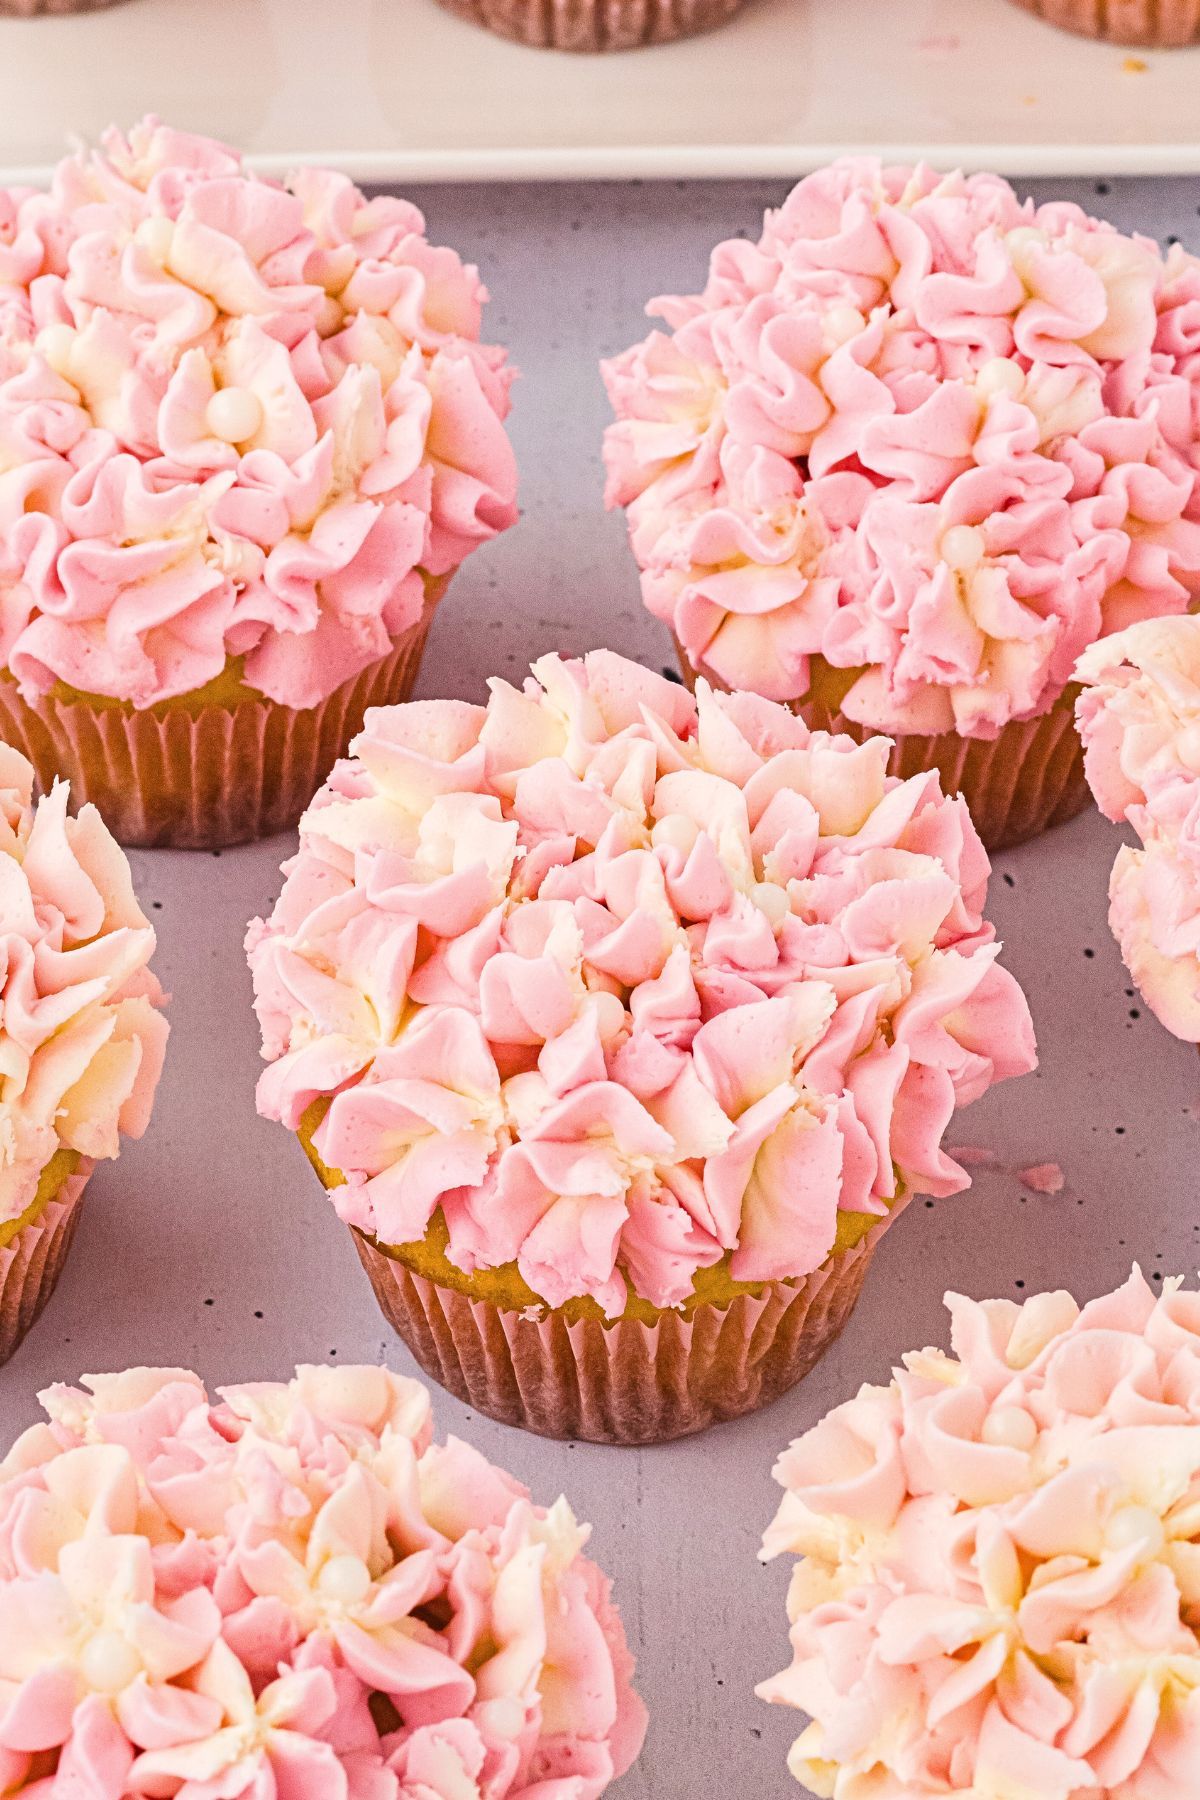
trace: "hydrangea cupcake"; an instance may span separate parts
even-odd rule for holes
[[[505,37],[527,45],[576,52],[596,52],[626,50],[666,42],[708,31],[732,17],[741,7],[744,0],[441,0],[441,4],[458,16]]]
[[[532,1504],[525,1488],[462,1441],[434,1442],[427,1390],[378,1367],[304,1368],[289,1382],[226,1387],[214,1403],[192,1373],[149,1369],[85,1378],[83,1390],[56,1386],[41,1397],[50,1421],[30,1428],[0,1465],[0,1784],[5,1795],[44,1800],[72,1793],[107,1800],[131,1795],[349,1800],[595,1800],[639,1753],[645,1712],[630,1686],[633,1664],[605,1577],[581,1554],[588,1537],[563,1499],[548,1511]]]
[[[1158,1296],[1137,1271],[1122,1289],[1079,1308],[1067,1292],[1041,1294],[1023,1304],[948,1296],[954,1356],[930,1349],[905,1358],[889,1388],[867,1386],[789,1448],[775,1470],[786,1496],[765,1541],[764,1556],[798,1555],[788,1598],[794,1664],[758,1690],[763,1698],[805,1711],[813,1721],[794,1744],[788,1766],[814,1794],[840,1800],[872,1794],[927,1800],[957,1795],[977,1800],[1183,1800],[1194,1793],[1200,1759],[1200,1295],[1168,1280]]]
[[[482,1411],[546,1434],[642,1443],[681,1435],[763,1404],[797,1381],[845,1323],[880,1235],[914,1190],[944,1196],[968,1184],[940,1143],[954,1108],[1035,1063],[1029,1011],[982,915],[989,867],[962,800],[946,799],[929,772],[902,783],[886,776],[889,744],[814,733],[785,708],[751,695],[685,689],[601,650],[576,663],[545,656],[522,691],[495,680],[486,706],[437,701],[377,710],[301,821],[300,846],[269,922],[255,921],[247,939],[266,1059],[258,1110],[300,1134],[354,1239],[384,1310],[427,1371]]]
[[[609,504],[625,506],[646,605],[674,631],[685,673],[788,703],[819,727],[895,737],[894,773],[938,768],[947,791],[963,790],[988,847],[1020,841],[1077,812],[1086,799],[1069,684],[1076,659],[1093,640],[1142,617],[1185,612],[1200,592],[1193,258],[1165,264],[1153,242],[1124,236],[1071,205],[1021,203],[1006,182],[847,159],[801,182],[752,243],[736,239],[716,247],[703,293],[651,302],[666,327],[603,366],[617,421],[606,433]]]
[[[1195,43],[1200,37],[1200,0],[1016,0],[1017,4],[1053,25],[1078,34],[1122,44],[1164,48],[1180,47]]]
[[[232,842],[290,826],[373,704],[404,698],[412,685],[433,607],[466,554],[515,521],[515,465],[503,424],[511,375],[502,352],[479,343],[483,291],[475,270],[426,240],[421,214],[400,198],[367,199],[340,174],[303,169],[286,186],[249,175],[231,149],[149,122],[61,162],[49,192],[0,191],[0,733],[31,756],[43,784],[69,774],[80,798],[96,800],[123,842],[195,845]]]
[[[0,742],[0,1177],[0,1363],[10,1356],[50,1298],[74,1234],[82,1195],[96,1161],[118,1156],[121,1136],[140,1137],[148,1122],[167,1037],[160,987],[148,966],[156,938],[133,893],[128,861],[92,805],[68,817],[68,787],[60,782],[33,806],[33,769],[18,752]]]
[[[1130,823],[1141,837],[1141,847],[1123,846],[1116,857],[1110,884],[1110,922],[1127,967],[1150,1008],[1169,1030],[1186,1041],[1200,1042],[1200,617],[1143,622],[1091,648],[1076,671],[1084,687],[1077,708],[1087,775],[1101,811],[1113,821]]]

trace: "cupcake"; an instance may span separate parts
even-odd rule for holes
[[[1053,25],[1080,34],[1121,44],[1166,48],[1189,45],[1200,39],[1200,0],[1016,0],[1017,4]]]
[[[60,782],[33,806],[33,769],[17,751],[0,742],[0,1069],[3,1073],[0,1119],[0,1363],[12,1354],[50,1297],[72,1240],[84,1190],[96,1161],[118,1156],[121,1136],[140,1137],[147,1125],[167,1039],[162,992],[148,966],[156,938],[133,893],[127,860],[92,805],[68,817],[68,787]]]
[[[198,846],[235,842],[288,827],[361,723],[366,707],[408,695],[435,604],[464,556],[515,520],[515,466],[503,425],[511,376],[501,352],[478,342],[483,291],[475,270],[426,240],[421,214],[399,198],[367,199],[342,175],[303,169],[285,185],[251,176],[230,149],[149,121],[60,163],[49,192],[0,191],[0,734],[30,755],[42,784],[68,774],[79,799],[96,801],[123,842]]]
[[[657,44],[708,31],[732,17],[740,8],[744,0],[440,0],[454,15],[526,45],[578,52],[617,51]]]
[[[84,1378],[83,1390],[56,1385],[41,1397],[50,1422],[32,1426],[0,1464],[0,1783],[6,1796],[179,1796],[181,1800],[283,1800],[595,1800],[639,1753],[646,1715],[630,1684],[633,1664],[605,1576],[581,1554],[588,1537],[563,1498],[546,1511],[515,1480],[458,1439],[433,1443],[428,1391],[383,1369],[302,1367],[291,1382],[226,1387],[214,1403],[195,1374],[163,1368]]]
[[[1200,1042],[1200,617],[1146,621],[1092,647],[1078,664],[1077,677],[1084,685],[1077,707],[1087,775],[1101,811],[1112,820],[1133,825],[1142,847],[1122,846],[1117,855],[1110,883],[1110,923],[1124,960],[1147,1004],[1168,1030],[1185,1041]]]
[[[989,867],[962,801],[944,798],[931,772],[901,783],[886,776],[889,744],[814,733],[783,706],[698,685],[696,696],[608,651],[576,661],[542,657],[522,691],[495,679],[486,707],[444,700],[377,710],[301,821],[300,846],[270,920],[253,922],[247,940],[265,1059],[258,1110],[299,1134],[354,1241],[384,1310],[426,1371],[482,1412],[548,1435],[636,1443],[674,1438],[762,1405],[796,1382],[845,1324],[877,1242],[914,1190],[945,1196],[969,1184],[940,1141],[955,1106],[1035,1064],[1029,1011],[982,915]]]
[[[933,1349],[907,1356],[889,1387],[866,1386],[787,1450],[774,1472],[786,1493],[762,1553],[799,1555],[788,1598],[793,1666],[758,1689],[760,1696],[810,1715],[788,1758],[792,1774],[818,1796],[985,1800],[1189,1800],[1200,1764],[1200,1295],[1169,1280],[1157,1296],[1137,1270],[1123,1288],[1082,1308],[1062,1290],[1017,1304],[947,1296],[954,1356]]]
[[[962,790],[988,847],[1016,843],[1077,812],[1087,799],[1069,684],[1075,660],[1097,637],[1145,616],[1185,612],[1200,593],[1194,370],[1195,259],[1164,263],[1153,242],[1123,236],[1067,203],[1033,207],[996,176],[950,176],[848,158],[804,180],[766,221],[757,244],[735,239],[716,248],[703,294],[651,302],[667,327],[603,366],[617,421],[605,434],[609,504],[625,506],[646,605],[673,630],[685,674],[786,702],[817,727],[895,738],[893,773],[938,769],[946,791]]]

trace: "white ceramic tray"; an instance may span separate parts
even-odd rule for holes
[[[130,4],[79,16],[0,21],[0,180],[53,162],[70,132],[93,135],[111,120],[130,122],[147,110],[242,145],[272,171],[306,160],[328,160],[365,180],[794,175],[847,149],[874,149],[901,158],[925,155],[941,163],[1002,167],[1013,175],[1200,172],[1196,103],[1200,50],[1139,55],[1061,35],[1003,0],[750,0],[734,22],[706,38],[620,56],[572,57],[517,47],[452,18],[429,0],[134,0]]]

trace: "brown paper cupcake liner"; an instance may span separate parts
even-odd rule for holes
[[[76,1229],[83,1192],[95,1165],[91,1160],[82,1158],[56,1195],[33,1221],[23,1227],[9,1244],[0,1249],[0,1365],[12,1355],[40,1315],[56,1285]]]
[[[837,1254],[807,1278],[771,1283],[759,1296],[741,1295],[724,1305],[700,1305],[690,1317],[664,1311],[652,1325],[625,1317],[610,1324],[595,1318],[569,1322],[553,1310],[542,1317],[505,1309],[428,1280],[354,1229],[356,1248],[384,1314],[429,1376],[480,1413],[544,1436],[628,1445],[668,1442],[757,1410],[775,1400],[804,1376],[841,1332],[853,1310],[878,1239],[903,1209],[903,1200],[856,1247]]]
[[[118,3],[122,0],[0,0],[0,16],[31,17],[45,15],[58,15],[104,9]]]
[[[744,0],[441,0],[441,4],[455,15],[525,45],[575,52],[617,51],[659,44],[711,30],[735,15]]]
[[[1053,25],[1078,34],[1122,44],[1164,48],[1187,46],[1200,40],[1200,0],[1015,0],[1017,4]]]
[[[963,793],[980,837],[989,850],[1000,850],[1024,842],[1076,816],[1090,801],[1084,770],[1082,745],[1074,724],[1075,689],[1070,686],[1046,714],[1031,720],[1009,722],[993,740],[963,737],[956,733],[921,735],[885,733],[895,739],[888,771],[903,779],[936,768],[946,794]],[[817,690],[791,706],[811,728],[846,734],[859,743],[878,732],[846,717],[838,705],[820,697],[820,671],[813,682]],[[693,687],[698,674],[677,638],[676,647],[687,686]]]
[[[0,737],[27,755],[44,790],[59,776],[70,778],[74,806],[94,801],[117,840],[128,846],[219,847],[268,836],[294,826],[330,769],[362,725],[366,709],[407,699],[415,681],[433,609],[428,604],[420,620],[396,641],[390,654],[341,685],[315,707],[295,710],[256,694],[228,705],[213,703],[195,712],[170,702],[140,712],[125,704],[97,705],[47,694],[28,702],[10,679],[0,680]]]

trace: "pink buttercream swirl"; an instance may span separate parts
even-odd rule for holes
[[[386,1800],[594,1800],[638,1755],[646,1715],[630,1684],[633,1664],[605,1577],[581,1553],[588,1536],[564,1501],[537,1508],[521,1485],[460,1440],[433,1443],[428,1391],[383,1369],[302,1367],[292,1381],[225,1388],[215,1404],[191,1372],[145,1369],[85,1379],[85,1391],[57,1386],[41,1396],[51,1423],[32,1426],[0,1466],[0,1789],[36,1800]]]
[[[694,666],[724,683],[790,702],[807,694],[811,656],[859,673],[843,704],[847,715],[874,728],[993,737],[1006,722],[1043,714],[1065,688],[1078,655],[1095,639],[1138,618],[1185,611],[1200,591],[1200,265],[1090,219],[1075,205],[1022,203],[1003,180],[847,159],[802,181],[752,244],[735,239],[716,248],[703,294],[651,302],[667,327],[603,366],[617,421],[606,434],[609,504],[625,505],[647,607],[671,625]]]
[[[1125,1287],[1080,1309],[1066,1292],[1041,1294],[1022,1305],[948,1295],[954,1357],[932,1349],[906,1357],[889,1388],[867,1386],[786,1451],[774,1473],[787,1492],[764,1544],[764,1556],[799,1555],[788,1598],[794,1664],[758,1689],[763,1698],[805,1711],[813,1721],[793,1746],[789,1767],[815,1794],[839,1800],[935,1800],[954,1795],[989,1800],[1178,1800],[1195,1792],[1200,1759],[1200,1295],[1168,1280],[1159,1296],[1136,1270]]]
[[[1127,844],[1118,852],[1110,883],[1110,922],[1125,961],[1147,1003],[1166,1027],[1181,1039],[1200,1043],[1200,617],[1145,621],[1093,647],[1079,662],[1076,676],[1085,685],[1076,709],[1089,781],[1102,812],[1113,821],[1131,823],[1142,841],[1139,849]]]
[[[251,176],[228,148],[148,121],[60,164],[49,192],[0,192],[0,274],[7,285],[0,317],[0,657],[28,694],[44,692],[56,681],[144,706],[206,685],[238,657],[249,685],[290,707],[309,707],[380,656],[422,613],[426,579],[448,575],[475,546],[515,522],[515,461],[504,428],[511,376],[501,351],[479,343],[483,291],[476,270],[425,239],[422,215],[400,198],[367,199],[342,175],[303,169],[285,185]]]
[[[268,1068],[258,1086],[259,1111],[296,1129],[313,1101],[329,1100],[314,1145],[346,1182],[333,1195],[342,1218],[392,1245],[421,1240],[439,1207],[448,1228],[450,1261],[466,1271],[516,1262],[528,1286],[550,1307],[587,1293],[616,1317],[632,1290],[661,1308],[684,1302],[698,1272],[727,1258],[734,1280],[792,1279],[818,1268],[834,1245],[839,1212],[883,1217],[902,1188],[947,1195],[969,1184],[940,1142],[954,1108],[1036,1062],[1028,1008],[982,916],[989,865],[962,800],[943,797],[935,772],[900,782],[886,776],[889,742],[814,734],[785,708],[757,697],[683,688],[600,650],[577,662],[543,657],[521,691],[495,679],[486,707],[443,701],[376,710],[301,822],[301,846],[269,922],[255,921],[247,939]]]
[[[34,1201],[41,1173],[61,1148],[91,1159],[114,1158],[122,1135],[138,1138],[147,1127],[168,1033],[160,986],[148,966],[156,936],[134,895],[128,861],[93,806],[85,805],[75,818],[67,814],[68,784],[60,783],[33,805],[33,768],[17,751],[0,742],[0,1137],[0,1227],[20,1217]]]

